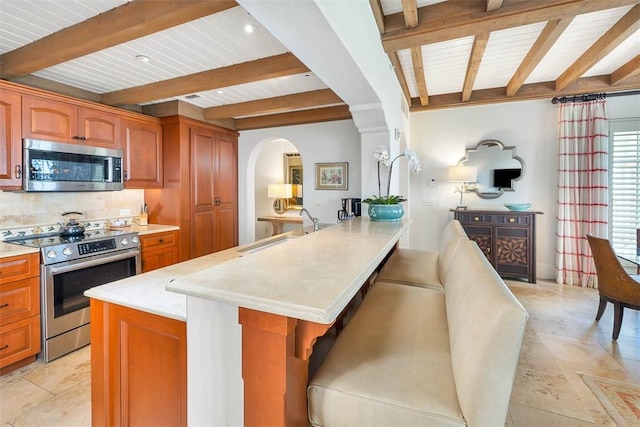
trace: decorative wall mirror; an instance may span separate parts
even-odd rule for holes
[[[286,184],[293,184],[293,198],[289,206],[290,208],[303,207],[303,165],[300,153],[283,153],[284,158],[283,161],[285,181]]]
[[[474,189],[470,189],[470,191],[475,191],[479,198],[490,199],[500,197],[506,191],[515,191],[515,182],[519,180],[524,176],[525,168],[524,162],[520,157],[516,156],[516,148],[512,146],[506,148],[500,141],[494,140],[483,140],[475,147],[465,149],[465,156],[457,164],[461,166],[472,166],[477,167],[477,182]]]

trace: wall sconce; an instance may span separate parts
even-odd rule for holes
[[[463,196],[464,194],[475,190],[469,187],[469,184],[477,182],[477,167],[461,166],[453,166],[449,168],[449,181],[457,183],[455,191],[460,193],[460,199],[457,209],[466,210],[467,208],[463,201]]]
[[[289,203],[289,199],[293,198],[293,188],[292,184],[268,184],[268,198],[274,198],[273,207],[274,211],[279,215],[281,215],[287,210]]]

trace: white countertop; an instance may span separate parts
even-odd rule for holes
[[[177,277],[167,285],[167,290],[182,294],[224,302],[233,305],[324,324],[331,324],[407,229],[411,220],[405,219],[400,222],[374,222],[364,218],[358,218],[269,247],[261,251],[248,254],[182,277]]]
[[[412,221],[406,219],[398,223],[371,222],[367,219],[357,219],[325,228],[318,232],[296,237],[294,232],[278,235],[253,243],[229,249],[90,289],[84,293],[90,297],[179,320],[186,321],[186,295],[221,301],[234,305],[321,323],[331,323],[395,244]]]

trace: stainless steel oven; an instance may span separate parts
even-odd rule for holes
[[[46,363],[90,343],[90,323],[89,300],[83,293],[90,288],[139,274],[141,268],[139,242],[137,234],[120,231],[102,230],[93,230],[77,236],[53,236],[11,242],[41,247],[41,307],[42,329],[42,358]]]

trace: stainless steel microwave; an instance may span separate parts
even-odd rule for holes
[[[114,191],[123,189],[122,150],[118,150],[80,145],[30,139],[23,139],[23,190],[30,192],[52,192],[97,191]]]

